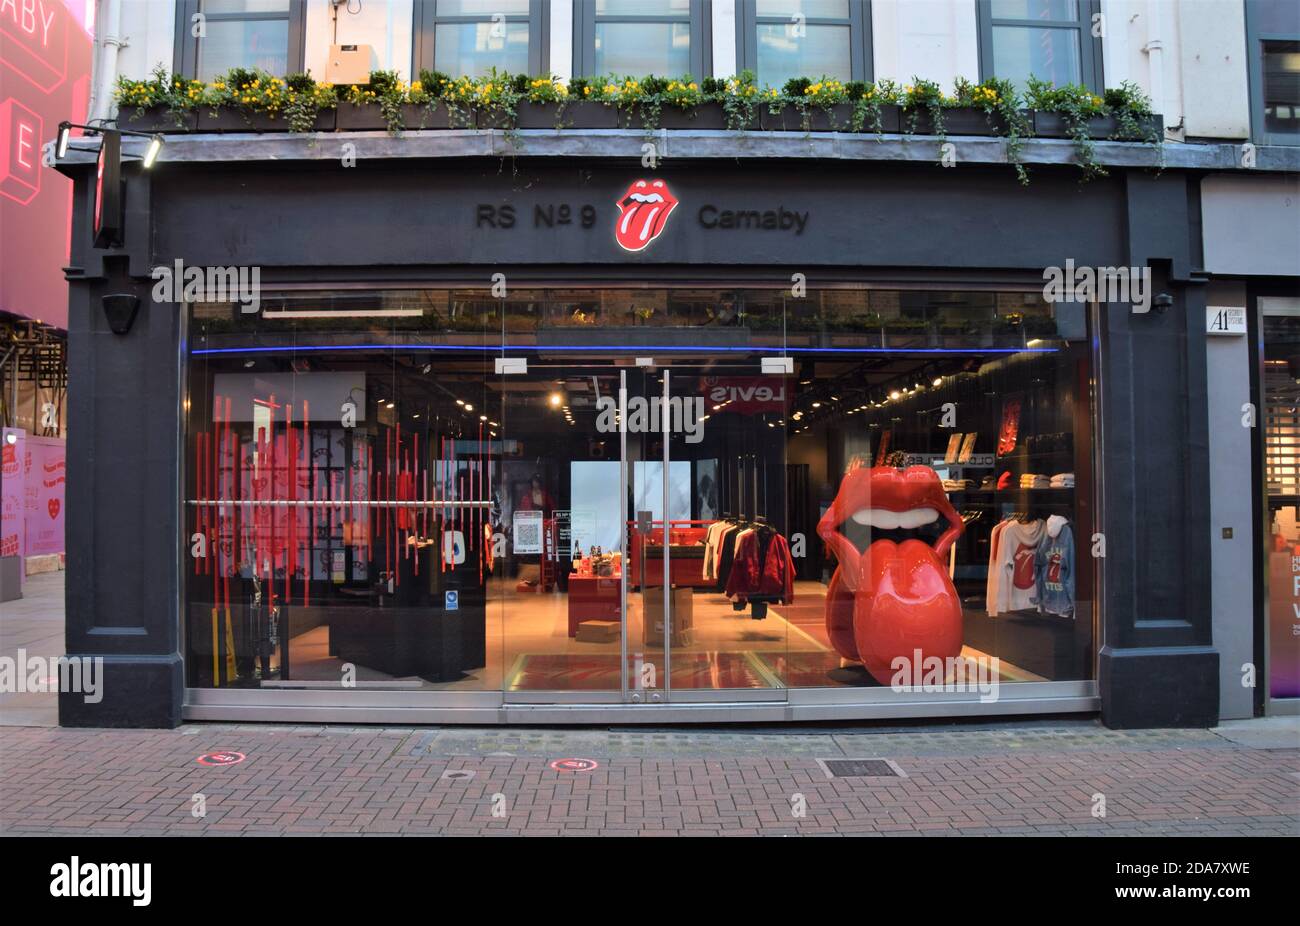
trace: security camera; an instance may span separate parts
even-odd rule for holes
[[[1153,298],[1152,305],[1155,311],[1162,314],[1168,310],[1173,304],[1173,297],[1167,293],[1160,293]]]

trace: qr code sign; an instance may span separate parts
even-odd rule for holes
[[[535,547],[540,545],[540,533],[539,526],[536,522],[530,521],[522,521],[519,525],[516,534],[516,545],[520,547]]]

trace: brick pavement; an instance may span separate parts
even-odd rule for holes
[[[1108,731],[1091,721],[874,731],[866,728],[700,731],[367,728],[192,724],[174,731],[109,731],[10,726],[0,729],[0,832],[184,835],[251,834],[728,834],[859,834],[1300,835],[1300,750],[1289,732],[1278,741],[1284,748],[1250,748],[1210,731]],[[882,757],[894,761],[907,777],[829,780],[816,759]],[[548,762],[567,755],[597,759],[601,767],[588,773],[555,772]],[[244,763],[205,768],[195,758],[214,749],[246,752]],[[204,818],[191,816],[192,798],[201,793],[207,804]],[[1094,793],[1106,796],[1106,816],[1093,817]],[[443,779],[446,771],[472,772],[468,778]],[[807,814],[793,815],[800,794]]]

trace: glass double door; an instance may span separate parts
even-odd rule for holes
[[[505,552],[488,585],[489,620],[498,619],[502,675],[507,700],[534,702],[617,702],[653,704],[671,701],[785,698],[782,674],[791,624],[781,569],[794,563],[778,554],[786,547],[785,376],[763,376],[757,359],[725,362],[612,357],[529,360],[526,371],[500,375],[500,548]],[[735,570],[737,541],[748,532],[751,551],[746,570]],[[776,566],[765,583],[756,557],[759,551]],[[730,534],[725,569],[721,553],[723,532]]]

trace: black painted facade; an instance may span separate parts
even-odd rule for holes
[[[65,167],[77,184],[70,283],[70,342],[67,653],[105,657],[105,698],[94,706],[63,696],[59,712],[64,726],[176,726],[184,693],[178,580],[183,556],[180,496],[183,323],[178,306],[151,304],[149,268],[181,259],[188,265],[257,265],[263,284],[420,281],[489,286],[491,273],[505,272],[515,287],[555,280],[778,282],[804,272],[810,281],[950,279],[965,285],[1039,281],[1046,265],[1151,266],[1155,292],[1172,296],[1169,311],[1133,314],[1128,303],[1101,307],[1100,370],[1094,384],[1100,415],[1101,472],[1097,522],[1106,526],[1098,681],[1104,722],[1115,727],[1213,725],[1218,713],[1218,659],[1211,633],[1209,496],[1203,278],[1199,272],[1198,173],[1112,168],[1110,177],[1081,186],[1074,168],[1039,168],[1026,188],[1004,167],[774,161],[672,161],[652,173],[633,162],[481,158],[472,160],[328,162],[160,163],[151,173],[127,166],[125,248],[103,252],[90,246],[90,164]],[[665,179],[680,202],[671,233],[643,252],[624,252],[609,231],[628,182],[643,175]],[[101,307],[102,296],[129,292],[141,296],[141,312],[128,335],[112,334]],[[723,212],[758,215],[742,227],[717,227]],[[569,206],[569,224],[547,222],[560,206]],[[782,213],[802,214],[804,225],[783,227]]]

